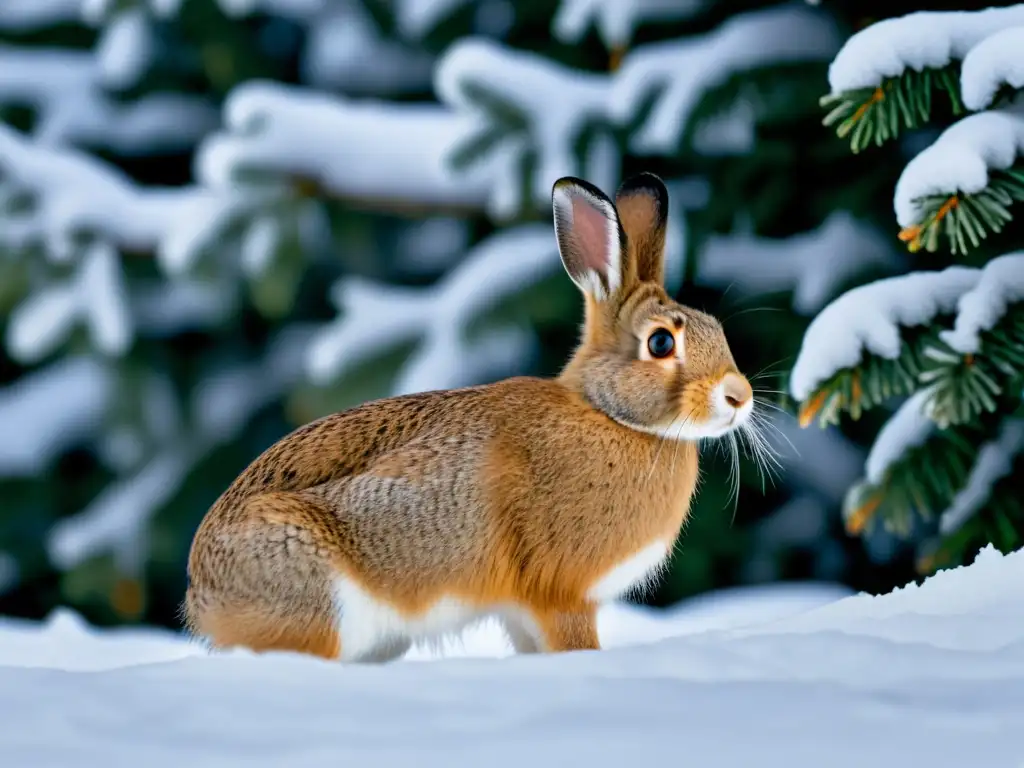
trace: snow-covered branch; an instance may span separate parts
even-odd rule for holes
[[[486,167],[499,160],[502,167],[490,189],[489,208],[498,218],[513,214],[523,199],[541,207],[549,202],[553,181],[564,175],[581,175],[604,187],[616,184],[619,161],[616,147],[607,136],[580,162],[574,154],[586,126],[605,123],[609,93],[607,76],[582,73],[577,70],[553,65],[549,60],[536,54],[516,51],[484,39],[467,39],[450,46],[435,72],[435,85],[440,99],[473,121],[479,129],[463,140],[467,143],[485,142],[487,150],[468,160],[468,168]],[[533,190],[518,189],[519,170],[531,158],[536,158]]]
[[[928,390],[920,390],[909,397],[886,422],[878,433],[867,458],[865,466],[865,476],[867,481],[873,485],[882,483],[888,469],[902,459],[907,452],[924,444],[936,430],[936,425],[927,415],[926,406],[929,395]]]
[[[627,46],[631,42],[636,29],[645,22],[681,20],[695,15],[709,4],[707,0],[632,0],[628,3],[621,0],[562,0],[552,22],[552,34],[561,41],[572,44],[579,44],[590,29],[595,27],[606,47],[613,50]]]
[[[957,304],[957,315],[953,329],[940,334],[941,339],[955,350],[963,354],[976,354],[980,347],[980,333],[993,329],[1004,316],[1012,304],[1024,301],[1024,253],[1016,252],[993,259],[986,264],[976,285],[961,296]]]
[[[982,270],[955,266],[933,272],[917,272],[876,281],[850,290],[833,301],[818,314],[807,329],[790,380],[790,392],[797,401],[805,401],[818,386],[840,370],[857,366],[865,352],[890,360],[899,358],[902,345],[901,328],[927,325],[938,315],[954,312],[961,296],[976,285]]]
[[[486,169],[455,176],[446,163],[448,153],[476,127],[472,120],[437,105],[372,103],[328,96],[267,82],[249,82],[233,90],[224,108],[224,130],[207,138],[198,150],[197,175],[209,187],[235,191],[247,177],[259,177],[271,181],[286,179],[312,181],[334,196],[353,201],[381,202],[394,207],[439,205],[455,208],[480,205],[490,186]]]
[[[6,336],[6,344],[11,357],[23,363],[35,363],[50,354],[67,339],[74,327],[81,323],[87,328],[94,347],[103,354],[117,356],[125,354],[134,336],[128,302],[128,296],[117,254],[108,242],[98,241],[89,245],[83,254],[76,273],[68,283],[45,286],[30,294],[11,314]]]
[[[894,205],[897,220],[901,227],[910,227],[922,222],[922,198],[935,195],[973,194],[980,192],[990,185],[990,171],[1010,169],[1024,149],[1024,101],[1019,100],[1006,108],[979,113],[963,118],[945,130],[936,141],[912,159],[902,173],[895,188]]]
[[[147,531],[152,519],[177,490],[189,471],[215,448],[233,439],[260,409],[277,399],[295,382],[301,368],[299,357],[308,341],[308,329],[284,330],[272,343],[263,360],[255,364],[228,368],[206,379],[195,392],[189,430],[162,442],[160,450],[137,472],[110,485],[78,514],[61,520],[49,531],[47,544],[50,557],[59,568],[66,570],[101,552],[112,551],[121,567],[131,573],[145,561]],[[174,425],[181,429],[180,419]]]
[[[942,69],[954,61],[962,61],[975,45],[991,35],[1007,28],[1024,24],[1024,4],[1003,8],[991,8],[979,11],[922,11],[874,23],[848,39],[834,59],[829,69],[829,83],[833,93],[879,86],[886,79],[900,76],[906,70]]]
[[[124,52],[116,48],[109,55],[116,59],[105,63],[96,54],[58,49],[25,49],[0,44],[0,103],[27,106],[36,112],[33,135],[39,142],[50,145],[71,143],[112,149],[125,154],[137,154],[159,149],[173,150],[191,147],[216,124],[216,111],[207,103],[197,98],[178,94],[152,94],[123,105],[117,103],[102,90],[107,77],[125,75],[113,65],[122,63],[115,58]]]
[[[1008,418],[1001,424],[998,437],[982,446],[965,485],[954,498],[949,508],[940,517],[940,529],[943,534],[947,535],[957,530],[986,503],[995,484],[1011,472],[1016,455],[1024,448],[1024,420]]]
[[[644,155],[673,154],[678,148],[692,112],[705,92],[724,83],[732,74],[761,65],[800,61],[827,60],[839,45],[837,29],[827,16],[814,9],[797,5],[783,5],[732,17],[713,32],[696,38],[639,47],[626,56],[614,79],[610,97],[610,115],[620,125],[630,124],[651,94],[660,91],[653,110],[630,140],[631,150]]]
[[[961,69],[961,96],[964,104],[969,110],[978,111],[989,107],[999,90],[1007,85],[1015,89],[1024,88],[1024,68],[1021,64],[1020,53],[1024,48],[1024,14],[1021,14],[1020,24],[994,33],[978,42],[963,58]]]
[[[0,454],[0,476],[38,476],[62,450],[94,433],[105,417],[114,399],[116,382],[113,371],[97,360],[87,357],[65,357],[36,372],[27,374],[13,384],[0,388]]]
[[[52,24],[80,19],[83,0],[4,0],[0,5],[0,29],[23,32],[36,30]]]
[[[419,347],[404,364],[392,389],[394,394],[458,386],[475,381],[498,370],[506,371],[526,356],[533,342],[527,331],[513,326],[471,338],[467,333],[470,324],[485,309],[529,286],[560,267],[550,227],[532,223],[497,233],[474,248],[459,265],[435,286],[420,289],[385,286],[352,279],[340,281],[334,288],[334,299],[343,315],[320,331],[308,351],[305,368],[313,381],[321,383],[340,377],[346,370],[370,356],[387,351],[385,345],[397,345],[419,338]]]
[[[0,242],[18,249],[40,244],[50,254],[59,258],[68,254],[73,241],[83,235],[104,239],[128,251],[150,252],[156,249],[166,234],[179,224],[201,197],[203,206],[213,200],[213,195],[191,188],[163,188],[141,187],[110,165],[77,150],[43,146],[30,141],[0,124],[0,168],[5,196],[28,193],[32,205],[24,212],[9,212],[0,233]]]
[[[793,310],[805,315],[815,313],[834,295],[836,287],[868,266],[890,266],[896,261],[895,251],[877,230],[844,212],[835,212],[818,229],[783,239],[767,239],[742,232],[711,236],[701,250],[696,279],[701,284],[723,288],[734,286],[737,290],[758,293],[793,290]]]

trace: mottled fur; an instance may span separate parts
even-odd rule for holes
[[[608,573],[652,545],[673,546],[685,520],[697,479],[697,446],[686,438],[719,416],[714,395],[727,379],[731,406],[748,408],[749,386],[737,373],[721,327],[713,318],[673,302],[661,286],[667,195],[659,179],[645,174],[622,185],[615,205],[587,183],[570,178],[556,184],[556,229],[565,269],[586,292],[586,321],[580,346],[558,379],[515,378],[484,386],[381,399],[310,423],[280,440],[254,461],[212,506],[196,533],[189,561],[189,586],[184,607],[189,629],[220,647],[240,645],[257,650],[292,650],[330,658],[345,657],[344,606],[338,584],[348,585],[397,620],[413,622],[434,612],[442,624],[449,619],[443,605],[460,606],[449,618],[492,613],[504,617],[517,651],[598,649],[593,588]],[[646,333],[663,326],[677,335],[681,357],[654,361],[645,352]],[[365,659],[383,660],[401,654],[411,637],[385,636]]]

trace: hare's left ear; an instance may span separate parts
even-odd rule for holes
[[[574,177],[564,177],[555,182],[552,193],[552,201],[557,244],[564,267],[575,284],[584,292],[599,302],[604,301],[618,292],[625,278],[626,240],[614,205],[608,197],[592,184]]]
[[[632,251],[632,262],[635,266],[637,279],[662,285],[664,280],[664,257],[669,201],[668,191],[662,180],[654,174],[644,172],[626,179],[617,191],[615,204]]]

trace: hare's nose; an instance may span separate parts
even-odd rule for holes
[[[752,397],[752,389],[750,384],[743,376],[733,373],[727,373],[723,378],[722,383],[723,393],[726,401],[732,408],[739,409],[748,403]]]

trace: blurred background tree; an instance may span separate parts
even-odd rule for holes
[[[629,173],[649,169],[665,178],[672,192],[668,287],[679,299],[722,317],[739,363],[768,403],[787,405],[781,390],[810,318],[845,288],[907,268],[892,237],[892,190],[902,166],[921,146],[909,138],[856,158],[820,121],[829,63],[849,35],[877,19],[912,10],[909,4],[643,0],[4,0],[0,10],[0,612],[37,618],[64,603],[99,624],[142,622],[176,626],[190,536],[209,505],[241,469],[270,443],[302,422],[373,397],[476,383],[514,374],[555,375],[576,341],[581,301],[558,263],[550,222],[550,186],[559,175],[582,175],[610,191]],[[651,602],[662,606],[713,588],[781,579],[837,580],[876,592],[913,576],[913,548],[882,531],[862,542],[846,535],[839,511],[845,492],[860,474],[875,424],[868,418],[841,431],[799,430],[793,418],[775,419],[782,471],[769,483],[745,462],[734,516],[727,462],[709,450],[705,483],[668,577]]]

